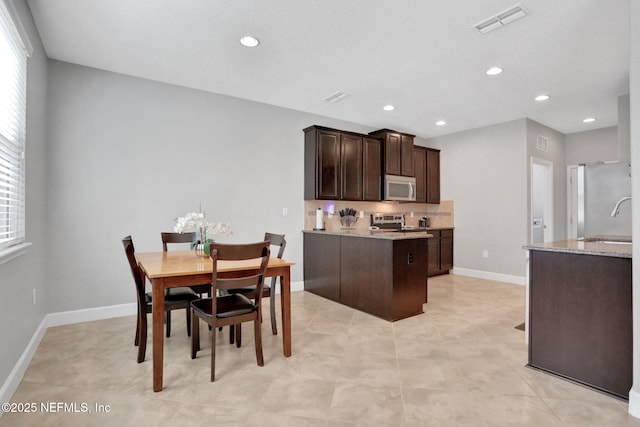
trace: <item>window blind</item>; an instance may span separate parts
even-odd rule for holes
[[[4,1],[0,0],[0,69],[0,250],[23,242],[25,238],[25,155],[26,99],[27,52],[11,15]]]

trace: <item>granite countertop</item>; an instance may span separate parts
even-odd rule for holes
[[[571,253],[593,255],[627,258],[632,258],[632,246],[630,236],[596,236],[589,238],[583,239],[559,241],[546,243],[526,245],[522,248],[529,250],[537,250],[555,252]]]
[[[434,236],[428,233],[428,230],[424,231],[399,232],[391,231],[385,231],[375,230],[377,231],[349,229],[351,230],[337,230],[331,231],[327,230],[323,231],[319,230],[303,230],[303,233],[322,234],[328,235],[347,236],[373,238],[390,240],[421,239],[430,238]]]

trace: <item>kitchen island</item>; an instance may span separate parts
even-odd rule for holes
[[[423,313],[422,307],[427,299],[428,238],[433,236],[427,232],[386,232],[362,230],[326,231],[304,230],[304,286],[305,290],[389,321],[394,321]]]
[[[603,236],[584,240],[572,240],[524,246],[529,251],[528,314],[529,359],[528,366],[572,380],[626,400],[632,384],[632,307],[631,244],[630,239]]]

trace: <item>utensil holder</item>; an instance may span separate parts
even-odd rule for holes
[[[344,216],[340,218],[340,223],[341,221],[342,228],[353,228],[353,227],[357,221],[358,218],[354,216],[348,215],[350,216]]]

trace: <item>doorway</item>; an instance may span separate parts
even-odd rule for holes
[[[532,244],[549,242],[552,241],[553,231],[553,163],[533,157],[531,159],[531,197],[530,220],[530,239]]]

